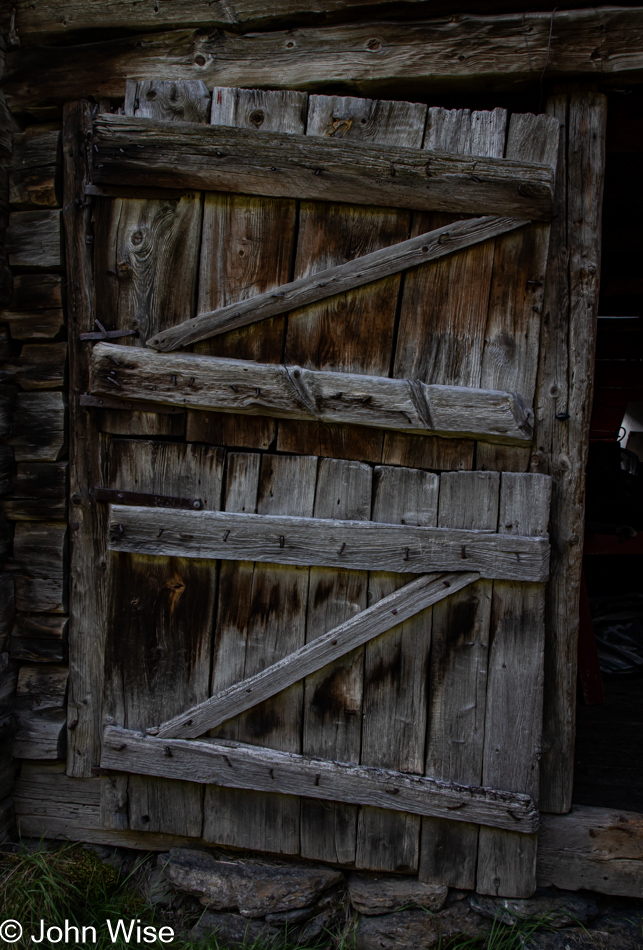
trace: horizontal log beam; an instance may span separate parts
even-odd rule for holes
[[[94,119],[92,180],[98,183],[210,190],[270,196],[453,212],[508,215],[521,218],[548,219],[551,215],[553,169],[549,166],[497,158],[464,156],[407,147],[362,145],[349,140],[183,122],[168,122],[103,113]]]
[[[115,551],[152,555],[268,562],[282,564],[323,566],[359,570],[377,570],[417,573],[452,571],[478,572],[482,577],[537,582],[547,581],[549,567],[549,540],[545,537],[531,538],[483,531],[384,524],[380,523],[227,512],[175,510],[112,505],[109,519],[109,548]]]
[[[111,396],[142,403],[156,402],[189,408],[306,420],[312,419],[331,424],[354,424],[391,430],[523,445],[530,441],[532,434],[532,415],[517,394],[460,387],[426,385],[419,381],[303,369],[298,367],[178,353],[160,354],[148,349],[100,343],[93,348],[90,367],[90,388],[93,396]]]
[[[585,76],[620,83],[643,76],[643,8],[611,7],[488,15],[466,15],[414,22],[363,22],[330,26],[302,27],[268,33],[239,35],[215,29],[222,4],[194,4],[189,0],[150,0],[132,5],[128,0],[112,0],[100,4],[79,0],[16,0],[16,28],[33,32],[127,27],[142,30],[167,26],[169,31],[107,40],[87,45],[22,49],[7,56],[9,78],[4,88],[12,111],[25,111],[30,103],[59,102],[86,97],[121,99],[126,79],[203,80],[209,86],[319,89],[335,82],[362,95],[397,86],[402,96],[484,83],[486,89],[515,89],[517,83]],[[176,29],[182,25],[203,25],[204,30]],[[311,8],[302,0],[302,14]],[[273,4],[262,6],[267,13]]]
[[[161,332],[147,341],[147,346],[162,352],[167,352],[313,303],[444,256],[528,224],[527,220],[490,216],[456,222],[388,247],[383,248],[350,261],[304,277],[269,291],[198,316]]]
[[[393,771],[314,759],[295,754],[230,742],[155,738],[115,727],[109,727],[104,731],[101,767],[130,773],[319,799],[346,802],[492,826],[518,832],[534,833],[538,826],[538,812],[532,800],[524,794],[452,783]]]
[[[426,575],[400,589],[255,675],[241,681],[149,732],[161,738],[195,738],[254,706],[423,610],[478,580],[478,573],[468,573]]]

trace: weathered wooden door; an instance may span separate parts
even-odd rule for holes
[[[239,89],[215,89],[212,98],[200,83],[130,83],[123,116],[97,115],[91,124],[93,227],[93,348],[82,406],[87,477],[95,478],[94,505],[108,569],[97,580],[93,673],[105,663],[102,716],[103,819],[107,824],[381,870],[418,871],[422,879],[509,895],[528,895],[535,886],[538,766],[542,711],[544,583],[548,573],[549,478],[527,474],[558,127],[552,117],[430,108],[420,104]],[[96,740],[82,719],[71,750],[72,765]],[[73,553],[80,573],[92,564],[80,530]]]

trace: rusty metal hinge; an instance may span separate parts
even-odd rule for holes
[[[95,318],[94,322],[98,329],[97,331],[84,332],[79,334],[79,340],[84,341],[95,341],[115,339],[135,335],[137,331],[133,329],[123,329],[107,330],[99,320]]]
[[[101,486],[95,486],[92,492],[93,496],[96,501],[114,504],[148,507],[181,509],[190,510],[200,510],[204,507],[202,500],[198,498],[187,498],[161,495],[157,494],[106,488]]]

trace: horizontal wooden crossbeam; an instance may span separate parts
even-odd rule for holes
[[[497,158],[463,156],[418,149],[380,145],[376,148],[347,140],[182,122],[167,122],[105,114],[96,117],[93,132],[93,182],[131,186],[148,185],[282,197],[453,212],[508,215],[521,218],[546,219],[551,218],[554,170],[549,166]]]
[[[299,367],[219,358],[183,353],[160,354],[148,349],[100,343],[93,348],[90,369],[91,394],[187,407],[284,418],[355,424],[392,430],[524,445],[532,437],[532,415],[517,394],[460,387],[426,385],[419,381],[303,369]]]
[[[387,524],[369,522],[227,512],[174,510],[111,505],[109,522],[109,548],[114,551],[183,557],[256,561],[283,564],[324,566],[358,570],[376,570],[416,573],[443,571],[477,572],[485,578],[546,582],[549,569],[549,542],[547,537],[527,537],[483,531]]]
[[[477,572],[425,575],[400,589],[255,675],[241,681],[149,732],[160,737],[195,738],[231,718],[249,709],[331,662],[432,605],[478,580]]]
[[[157,738],[115,727],[108,727],[104,732],[101,764],[103,768],[144,775],[335,801],[346,802],[492,826],[516,832],[535,833],[538,827],[538,812],[533,801],[525,794],[464,785],[388,770],[314,759],[295,754],[230,742]]]
[[[293,310],[436,259],[528,224],[528,220],[488,216],[453,223],[394,245],[380,249],[343,264],[335,266],[282,285],[267,292],[197,316],[158,334],[147,341],[147,346],[163,352],[171,351],[195,342]]]

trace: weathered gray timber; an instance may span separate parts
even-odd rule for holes
[[[24,133],[14,134],[9,179],[9,201],[15,208],[46,207],[55,207],[60,204],[61,190],[61,181],[60,130],[42,131],[36,126]]]
[[[480,374],[495,246],[495,242],[489,241],[406,275],[400,306],[399,324],[393,364],[395,376],[418,378],[443,384],[480,387]],[[504,155],[506,110],[496,109],[492,111],[448,110],[432,106],[429,110],[423,142],[424,148],[469,155],[484,155],[500,158]],[[473,440],[451,445],[442,441],[389,432],[384,438],[383,461],[432,469],[473,468],[474,448]],[[417,234],[435,227],[453,225],[455,216],[432,212],[414,212],[411,234]]]
[[[49,342],[45,344],[30,343],[23,345],[20,356],[12,362],[2,364],[2,371],[13,381],[18,382],[22,389],[27,391],[62,388],[65,374],[67,351],[67,346],[65,342],[53,343]]]
[[[101,767],[174,779],[189,775],[192,782],[258,790],[327,800],[370,805],[426,815],[438,815],[456,820],[473,820],[496,827],[515,829],[519,823],[525,835],[537,831],[538,814],[530,798],[522,794],[439,781],[389,770],[350,765],[221,740],[159,739],[116,727],[108,727],[104,733]]]
[[[422,577],[391,594],[339,626],[316,638],[278,662],[230,687],[177,717],[148,732],[159,737],[196,738],[230,718],[250,708],[382,633],[478,579],[474,572]]]
[[[55,337],[64,325],[64,315],[62,307],[61,277],[54,274],[14,274],[13,281],[13,292],[7,309],[0,311],[2,319],[8,321],[13,339],[49,339]]]
[[[482,777],[483,752],[492,584],[489,580],[481,582],[439,606],[433,611],[433,631],[428,690],[428,728],[425,773],[434,777],[453,781],[480,784]],[[474,888],[479,829],[474,825],[433,820],[423,822],[420,867],[420,878],[425,881],[470,889]],[[497,530],[500,477],[497,473],[443,473],[440,478],[438,524],[462,529]]]
[[[315,89],[335,81],[368,95],[374,88],[408,85],[434,93],[439,88],[457,88],[482,82],[490,86],[514,90],[521,81],[537,82],[545,72],[549,79],[584,76],[624,83],[628,74],[636,78],[643,69],[642,14],[640,8],[613,8],[512,13],[496,16],[470,16],[454,19],[450,11],[441,19],[422,22],[378,22],[295,28],[270,33],[241,35],[212,29],[212,6],[203,6],[199,22],[209,28],[202,31],[172,29],[168,32],[106,40],[88,46],[37,48],[8,54],[6,92],[11,109],[23,111],[30,102],[63,101],[84,96],[120,98],[126,78],[202,80],[208,85],[253,86]],[[100,6],[111,26],[121,27],[124,15],[128,24],[176,26],[185,5],[161,0],[158,15],[151,6]],[[57,0],[66,9],[53,30],[65,29],[74,22],[91,29],[101,23],[93,6],[79,0],[80,14]],[[33,9],[28,0],[19,0],[20,15],[38,24],[40,3]],[[47,28],[58,18],[45,13]],[[189,3],[191,23],[195,8]]]
[[[541,332],[543,293],[547,262],[550,228],[549,224],[534,224],[519,235],[515,233],[502,236],[496,241],[493,276],[490,291],[484,350],[482,357],[480,385],[492,387],[502,378],[503,384],[518,388],[529,404],[533,404],[536,382]],[[514,159],[537,161],[550,166],[555,172],[559,139],[559,123],[549,115],[513,114],[510,121],[505,155]],[[504,471],[525,471],[529,465],[530,450],[495,448],[479,444],[476,456],[476,468]]]
[[[14,538],[12,568],[14,572],[16,603],[16,610],[26,611],[64,613],[67,607],[67,526],[63,524],[51,524],[24,521],[16,524]]]
[[[67,462],[25,462],[17,464],[11,493],[3,499],[2,506],[7,516],[13,520],[65,521],[67,512]]]
[[[67,424],[66,401],[64,396],[61,392],[47,393],[31,392],[33,393],[18,393],[15,399],[15,434],[6,440],[13,447],[16,461],[56,461],[64,455],[67,445]]]
[[[12,659],[30,662],[55,663],[63,663],[66,658],[66,635],[68,620],[67,616],[29,613],[25,614],[20,613],[16,615],[11,637],[10,652]]]
[[[100,342],[93,349],[91,359],[91,393],[147,401],[154,400],[175,405],[295,419],[314,419],[329,423],[349,423],[399,431],[429,433],[455,437],[466,435],[508,443],[529,443],[531,436],[531,414],[518,394],[452,387],[426,385],[422,381],[303,369],[299,367],[176,353],[160,354],[144,349],[123,347]]]
[[[105,653],[105,722],[127,722],[131,728],[146,728],[150,717],[159,722],[208,697],[212,626],[218,574],[209,563],[186,559],[137,557],[120,554],[110,557],[107,630]],[[165,442],[127,440],[111,440],[106,483],[110,486],[168,495],[182,494],[200,498],[205,510],[221,507],[224,451],[220,448]],[[106,779],[102,795],[102,816],[111,827],[129,827],[134,830],[167,831],[183,835],[200,836],[202,828],[202,793],[192,785],[135,777],[128,780],[126,790],[115,788]]]
[[[538,852],[537,869],[539,886],[554,886],[570,890],[588,890],[639,898],[643,889],[643,863],[640,858],[643,847],[643,821],[640,813],[585,806],[573,806],[568,815],[543,815],[538,838]]]
[[[65,666],[41,665],[21,665],[16,693],[16,730],[13,749],[15,758],[38,759],[59,759],[64,757],[66,725],[65,703],[68,671]]]
[[[200,195],[187,193],[170,200],[164,197],[143,199],[126,198],[102,199],[96,202],[94,271],[96,316],[104,326],[121,330],[135,330],[135,335],[122,340],[129,347],[143,347],[145,338],[194,313],[202,214]],[[205,121],[209,96],[202,82],[179,83],[171,82],[138,83],[132,80],[126,86],[125,107],[127,114],[148,121],[156,118],[168,126],[178,117],[189,116],[194,122]],[[163,436],[181,437],[185,430],[185,415],[170,420],[146,411],[132,415],[104,410],[96,421],[102,430],[114,435]]]
[[[147,340],[147,346],[165,352],[310,304],[452,253],[510,230],[524,226],[528,220],[489,217],[462,221],[357,258],[353,261],[317,272],[244,301],[238,301],[215,311],[203,313],[158,335]]]
[[[216,657],[213,669],[214,689],[220,683],[226,686],[259,672],[305,644],[308,567],[279,567],[275,564],[241,563],[222,565],[216,640]],[[300,803],[279,793],[278,788],[267,795],[254,791],[234,792],[224,788],[210,788],[205,795],[204,837],[217,843],[297,854],[300,846]],[[241,454],[230,457],[226,479],[227,485],[226,510],[313,514],[318,460],[313,457],[291,457],[264,455],[259,466],[258,456]],[[218,734],[288,752],[299,752],[301,747],[303,683],[295,683],[280,694],[270,698],[220,727]],[[254,561],[253,552],[245,556]]]
[[[208,311],[267,291],[289,280],[296,248],[298,229],[297,203],[291,199],[210,193],[204,195],[197,312]],[[300,92],[214,87],[212,95],[211,123],[216,124],[289,133],[303,133],[308,96]],[[188,439],[255,449],[267,449],[275,440],[277,424],[272,418],[188,411],[186,435]],[[196,352],[213,356],[249,359],[270,363],[279,362],[282,357],[286,322],[283,316],[197,345]],[[298,448],[298,454],[308,454],[306,449]]]
[[[365,648],[360,764],[423,775],[427,717],[427,669],[431,645],[432,609],[427,609],[369,643]],[[355,864],[360,867],[376,870],[411,871],[417,870],[421,822],[420,816],[363,806],[359,811]],[[379,466],[374,469],[373,520],[420,526],[435,526],[437,521],[439,477],[432,473],[397,467]],[[375,603],[408,582],[408,575],[377,572],[369,572],[369,603]],[[446,588],[448,596],[455,596]]]
[[[482,577],[539,582],[547,580],[549,568],[549,544],[546,538],[519,537],[482,531],[381,524],[375,522],[224,512],[206,512],[111,505],[110,509],[109,546],[114,551],[168,556],[266,561],[279,564],[314,565],[356,570],[387,570],[408,573],[462,570],[479,572]]]
[[[67,104],[63,114],[64,207],[63,212],[66,240],[66,257],[69,270],[67,288],[69,332],[69,380],[71,397],[69,411],[70,443],[69,486],[71,502],[71,519],[79,526],[71,533],[70,552],[69,693],[68,698],[68,768],[70,776],[89,778],[99,758],[104,659],[105,620],[107,613],[105,584],[96,581],[104,575],[100,565],[106,564],[106,510],[94,502],[89,489],[104,480],[103,461],[104,443],[89,414],[76,400],[88,387],[89,351],[78,335],[94,329],[93,247],[92,211],[85,199],[84,189],[89,180],[87,142],[92,107],[87,101]]]
[[[592,93],[556,97],[548,102],[548,109],[563,126],[561,154],[568,148],[556,191],[557,217],[553,220],[544,309],[550,318],[543,328],[536,399],[538,436],[530,470],[553,475],[551,531],[554,542],[553,570],[546,607],[545,684],[541,801],[543,811],[566,813],[572,800],[575,725],[578,612],[584,527],[585,476],[592,397],[600,269],[603,186],[605,171],[606,97]]]
[[[62,217],[60,210],[34,210],[11,213],[6,238],[6,247],[9,257],[9,264],[13,267],[50,270],[60,270],[62,265],[61,225]]]
[[[521,218],[548,219],[551,215],[553,176],[549,166],[493,158],[460,156],[392,146],[371,147],[341,140],[320,141],[317,137],[183,122],[169,123],[104,114],[95,118],[92,142],[94,151],[93,180],[100,184],[150,185],[173,188],[200,189],[373,205],[374,196],[381,205],[404,208],[507,215]]]
[[[545,633],[545,586],[540,584],[515,584],[495,581],[493,587],[493,597],[484,738],[482,782],[519,789],[538,801],[543,699]],[[476,886],[477,892],[505,896],[530,897],[536,888],[536,838],[527,840],[514,832],[491,833],[480,829]],[[551,499],[551,478],[536,474],[521,475],[502,473],[498,530],[509,535],[520,533],[544,537],[547,532]]]

